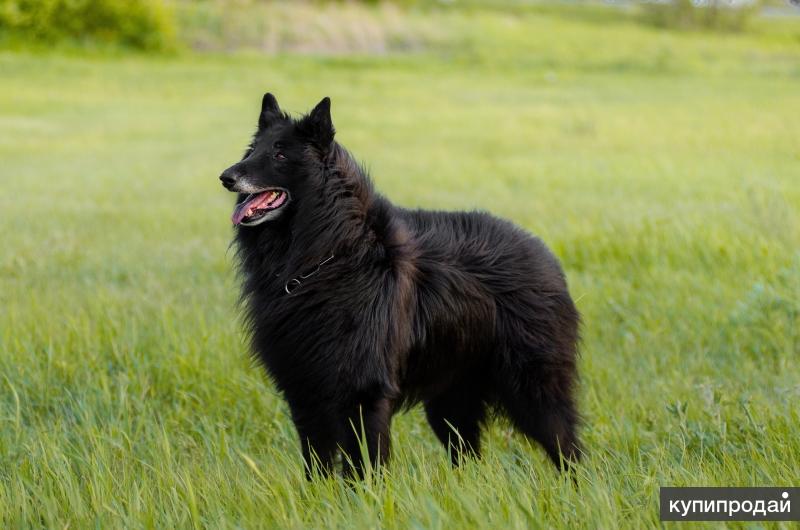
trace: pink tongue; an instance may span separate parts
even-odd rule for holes
[[[245,200],[238,204],[234,210],[231,218],[233,225],[238,225],[241,221],[246,215],[249,209],[249,203],[252,202],[252,198],[251,200]]]
[[[237,225],[250,213],[251,209],[257,209],[266,199],[270,192],[268,190],[243,201],[236,206],[231,218],[233,224]]]

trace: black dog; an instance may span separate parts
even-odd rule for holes
[[[329,472],[341,448],[359,476],[366,470],[359,443],[364,442],[370,462],[385,462],[389,455],[391,417],[401,407],[423,402],[429,422],[457,465],[463,453],[479,453],[480,429],[490,411],[506,414],[518,429],[540,443],[557,466],[579,458],[574,393],[579,318],[557,260],[541,241],[506,221],[481,212],[445,212],[403,209],[375,192],[367,174],[335,140],[328,97],[324,99],[307,115],[296,121],[281,111],[273,95],[264,95],[258,129],[244,158],[219,176],[226,188],[240,194],[233,216],[252,346],[288,401],[309,473],[315,462]]]

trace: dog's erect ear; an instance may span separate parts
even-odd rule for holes
[[[330,98],[324,97],[313,109],[300,123],[301,130],[312,142],[322,149],[328,149],[334,138],[335,132],[332,122],[330,111]]]
[[[259,118],[259,127],[263,128],[267,126],[277,118],[280,116],[281,112],[276,98],[270,93],[265,93],[262,99],[262,106]]]

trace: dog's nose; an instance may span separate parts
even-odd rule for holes
[[[236,183],[238,176],[237,171],[232,168],[229,168],[222,173],[219,178],[222,183],[226,188],[230,190]]]

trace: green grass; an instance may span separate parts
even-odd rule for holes
[[[460,44],[408,56],[335,58],[190,55],[159,59],[0,52],[0,526],[63,528],[277,527],[281,528],[646,527],[658,525],[658,485],[796,485],[800,474],[800,219],[800,28],[783,21],[779,31],[717,36],[660,32],[625,21],[597,23],[547,12],[510,15],[469,12],[444,19]],[[561,259],[584,320],[580,395],[587,457],[578,471],[578,489],[555,473],[541,451],[500,423],[489,428],[484,459],[453,471],[418,410],[394,419],[394,456],[386,474],[352,486],[337,479],[304,481],[297,442],[284,402],[248,356],[237,318],[229,220],[232,200],[215,179],[245,148],[263,91],[272,90],[287,109],[303,112],[324,95],[331,95],[339,139],[367,162],[380,189],[402,206],[491,209],[542,236]]]

